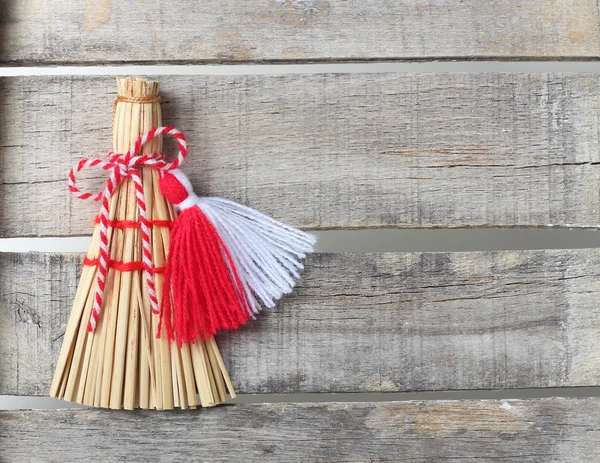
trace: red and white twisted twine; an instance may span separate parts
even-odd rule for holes
[[[147,216],[146,202],[144,196],[142,179],[137,169],[144,166],[155,168],[162,173],[179,167],[187,155],[187,145],[185,136],[179,131],[172,127],[166,126],[152,129],[137,140],[125,154],[109,152],[106,159],[94,159],[84,158],[69,172],[68,187],[72,194],[80,199],[87,200],[102,201],[101,210],[99,220],[100,242],[96,290],[94,304],[88,326],[88,331],[94,331],[102,308],[105,283],[109,265],[109,245],[107,232],[109,227],[109,207],[112,194],[123,180],[131,178],[135,185],[136,197],[140,215],[140,227],[142,239],[143,255],[143,267],[147,283],[148,291],[151,303],[151,308],[154,313],[159,313],[159,305],[156,294],[153,275],[154,273],[150,243],[150,223]],[[75,175],[84,169],[92,167],[99,167],[110,172],[104,191],[96,194],[88,192],[82,192],[76,185]],[[178,144],[178,155],[173,161],[167,162],[163,153],[141,154],[141,149],[147,142],[160,135],[168,135],[174,137]]]

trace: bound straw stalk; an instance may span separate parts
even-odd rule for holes
[[[158,303],[169,290],[163,287],[163,274],[169,251],[170,231],[176,213],[159,189],[160,162],[168,164],[152,154],[162,152],[162,137],[155,133],[140,142],[140,137],[162,125],[158,83],[141,79],[117,78],[118,96],[115,101],[113,119],[113,152],[104,160],[81,160],[77,170],[97,166],[112,172],[105,191],[95,196],[76,189],[72,173],[70,188],[79,198],[101,200],[103,205],[85,261],[51,388],[50,396],[91,406],[119,409],[154,409],[191,408],[213,406],[236,396],[213,336],[187,343],[170,343],[169,336],[158,331],[160,317]],[[161,133],[175,136],[184,151],[186,141],[173,128]],[[104,261],[106,274],[101,275]]]

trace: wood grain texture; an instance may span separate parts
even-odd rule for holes
[[[600,249],[585,250],[514,251],[449,253],[319,254],[310,257],[300,287],[274,310],[268,311],[238,331],[222,333],[216,337],[238,393],[357,392],[519,388],[599,385],[600,357],[598,345],[600,321]],[[0,367],[0,394],[21,395],[46,395],[67,322],[77,278],[79,255],[0,254]]]
[[[595,74],[500,74],[345,74],[261,76],[171,76],[162,78],[164,121],[183,130],[189,137],[191,152],[186,168],[200,194],[217,195],[240,201],[294,225],[309,229],[376,227],[530,227],[547,226],[598,227],[600,220],[599,76]],[[65,175],[81,156],[103,155],[110,146],[111,105],[115,86],[113,77],[30,77],[2,79],[0,89],[4,97],[0,103],[0,236],[82,235],[91,233],[91,223],[99,205],[74,199],[66,190]],[[102,186],[102,172],[82,173],[81,186],[98,191]]]
[[[539,462],[574,463],[597,461],[600,453],[600,402],[598,398],[576,399],[558,398],[516,401],[468,401],[235,405],[187,412],[109,412],[100,410],[24,411],[0,411],[0,459],[6,463],[98,461],[109,462],[143,462],[147,461],[178,462],[198,461],[255,462],[360,462],[364,461],[407,462],[484,461],[530,463]]]
[[[394,1],[366,0],[359,3],[342,0],[248,0],[235,2],[178,0],[147,0],[141,3],[122,0],[58,0],[50,3],[38,0],[8,2],[1,18],[3,36],[0,61],[7,63],[94,63],[130,61],[141,62],[234,62],[401,59],[478,58],[532,59],[543,58],[587,58],[600,56],[598,12],[595,0],[513,0],[493,1],[468,0],[457,2],[442,0],[421,1],[407,0]]]

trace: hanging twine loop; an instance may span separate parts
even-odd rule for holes
[[[150,242],[150,224],[148,219],[141,175],[138,169],[145,166],[157,169],[161,174],[177,168],[182,164],[187,155],[187,145],[185,136],[178,130],[169,126],[153,128],[138,139],[125,154],[109,152],[105,159],[96,159],[84,158],[70,171],[68,179],[68,188],[75,197],[84,200],[102,201],[99,219],[100,243],[96,291],[94,303],[88,326],[88,331],[94,331],[102,308],[106,277],[108,270],[110,250],[108,238],[110,200],[116,188],[126,179],[131,178],[135,186],[137,204],[139,209],[143,252],[143,266],[153,313],[159,314],[159,305],[155,291],[153,266]],[[76,174],[85,169],[94,167],[98,167],[110,173],[103,191],[98,193],[83,192],[76,185]],[[141,150],[144,145],[159,135],[166,135],[174,137],[178,145],[178,156],[172,161],[167,161],[163,153],[142,154]]]
[[[155,96],[117,96],[113,103],[113,109],[112,116],[114,121],[115,116],[118,103],[121,102],[127,103],[148,104],[156,103],[160,102],[160,94]]]

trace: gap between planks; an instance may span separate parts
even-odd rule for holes
[[[353,230],[324,230],[312,232],[318,239],[316,252],[352,252],[356,253],[369,252],[456,252],[506,250],[573,249],[579,249],[600,247],[600,230],[593,229],[488,229],[385,229]],[[91,236],[74,236],[72,237],[44,237],[0,238],[0,252],[87,252]]]
[[[439,60],[435,61],[393,62],[378,61],[358,63],[347,63],[277,64],[208,64],[204,65],[184,64],[164,64],[142,65],[129,64],[113,65],[77,65],[13,66],[0,66],[0,77],[35,76],[106,76],[137,75],[141,76],[166,75],[267,75],[341,73],[345,74],[360,73],[458,73],[487,73],[492,72],[521,73],[544,73],[553,72],[596,73],[600,72],[600,61],[565,60],[532,61],[454,60]]]
[[[268,404],[287,403],[291,404],[306,403],[348,403],[434,401],[485,400],[512,400],[558,398],[579,398],[600,397],[600,387],[537,388],[492,390],[433,391],[377,393],[301,393],[279,394],[240,394],[234,399],[227,401],[223,405],[244,404]],[[81,405],[47,397],[0,395],[0,410],[46,410],[79,409],[90,408]]]

